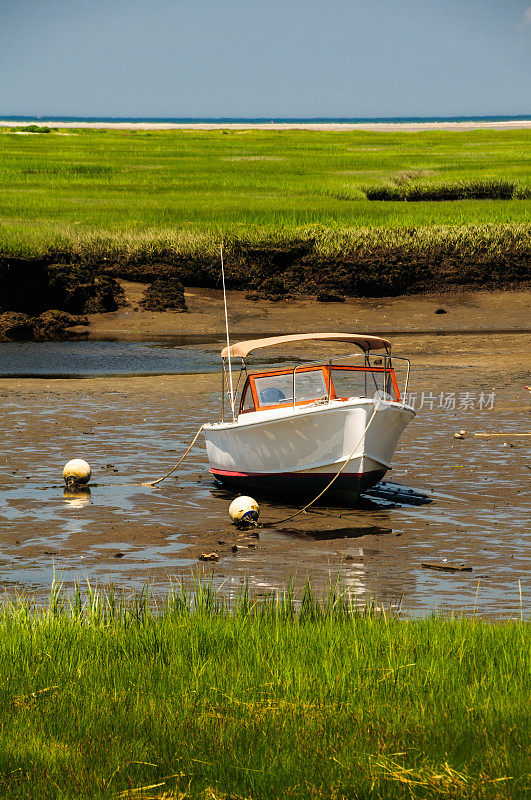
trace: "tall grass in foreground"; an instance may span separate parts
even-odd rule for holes
[[[245,592],[228,607],[206,586],[196,586],[193,595],[173,594],[154,611],[145,594],[124,602],[111,593],[90,592],[85,602],[78,592],[70,600],[54,589],[49,607],[39,610],[19,602],[0,610],[1,706],[0,795],[11,798],[109,798],[113,797],[224,798],[522,798],[526,790],[529,680],[528,626],[517,619],[498,626],[474,619],[434,617],[406,622],[368,608],[356,608],[348,596],[332,590],[328,598],[318,602],[308,589],[297,604],[289,594],[254,604]]]

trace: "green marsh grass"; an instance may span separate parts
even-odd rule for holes
[[[280,236],[296,241],[304,230],[319,238],[323,231],[370,229],[412,229],[440,226],[518,225],[529,222],[529,203],[524,199],[531,184],[528,131],[497,131],[394,133],[275,131],[113,131],[85,130],[53,132],[45,136],[17,136],[5,129],[0,136],[0,255],[38,255],[44,252],[90,252],[91,241],[111,241],[119,252],[144,251],[151,243],[190,240],[200,249],[223,236],[260,242]],[[366,200],[365,189],[405,181],[437,185],[507,181],[521,186],[522,198],[409,203]]]
[[[254,798],[523,798],[529,786],[529,625],[520,619],[494,625],[475,618],[433,616],[417,620],[402,620],[369,606],[360,607],[335,587],[324,600],[316,600],[308,587],[300,598],[288,594],[254,602],[245,590],[229,604],[207,585],[198,583],[192,592],[176,591],[155,606],[146,592],[126,600],[109,591],[67,596],[55,587],[46,609],[16,602],[0,609],[1,721],[0,796],[12,798]]]

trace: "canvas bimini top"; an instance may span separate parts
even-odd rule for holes
[[[363,352],[384,349],[390,354],[391,343],[387,340],[377,336],[358,334],[334,333],[308,333],[287,335],[250,340],[236,343],[230,347],[230,353],[231,358],[246,358],[248,354],[257,349],[280,345],[293,342],[317,340],[343,342],[356,344]],[[223,359],[228,358],[229,350],[225,347],[220,354]]]

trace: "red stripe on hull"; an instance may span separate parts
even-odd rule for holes
[[[259,473],[231,471],[211,468],[210,472],[221,479],[224,477],[264,479],[271,479],[282,480],[288,478],[295,478],[299,479],[308,478],[321,478],[327,481],[331,480],[336,473],[334,472],[329,473],[305,472],[267,473]],[[376,473],[380,474],[381,470],[362,473],[343,473],[340,477],[349,478],[362,478]]]
[[[246,473],[211,468],[210,471],[225,487],[237,490],[253,490],[253,492],[278,496],[285,496],[310,499],[323,490],[337,473]],[[375,470],[371,472],[340,474],[324,496],[325,500],[333,500],[337,502],[351,504],[359,499],[360,494],[376,484],[384,477],[386,470]]]

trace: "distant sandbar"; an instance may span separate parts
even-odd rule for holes
[[[294,130],[343,132],[350,131],[395,132],[413,132],[433,130],[446,131],[464,131],[482,129],[504,130],[525,129],[531,128],[531,120],[495,121],[470,121],[412,122],[373,122],[369,123],[317,122],[287,122],[255,123],[237,122],[225,123],[221,122],[195,123],[166,122],[92,121],[88,122],[74,121],[57,121],[41,119],[30,120],[26,119],[18,121],[10,120],[0,120],[0,127],[16,127],[33,124],[55,128],[86,129],[147,130],[270,130],[285,131]]]

